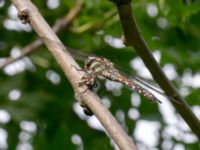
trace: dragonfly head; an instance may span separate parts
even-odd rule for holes
[[[85,62],[85,68],[90,68],[91,65],[95,62],[97,57],[91,56],[87,58]]]
[[[88,57],[88,58],[85,63],[85,68],[89,68],[95,70],[95,69],[100,67],[100,66],[105,68],[112,67],[114,66],[112,62],[109,60],[105,58],[101,57],[97,57],[91,56],[93,57]]]

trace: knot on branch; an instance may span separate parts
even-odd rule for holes
[[[30,23],[29,12],[29,10],[27,9],[25,9],[18,12],[18,18],[20,19],[23,24]]]

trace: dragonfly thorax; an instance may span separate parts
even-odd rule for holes
[[[105,58],[99,57],[88,57],[88,58],[85,63],[85,67],[87,70],[91,70],[94,72],[92,73],[98,74],[105,70],[113,67],[114,66],[112,62]]]

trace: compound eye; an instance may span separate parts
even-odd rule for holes
[[[88,68],[89,68],[91,64],[95,61],[95,57],[88,57],[88,58],[85,62],[85,67]]]

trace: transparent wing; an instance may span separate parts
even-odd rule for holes
[[[58,46],[65,51],[67,50],[74,56],[72,57],[76,57],[74,58],[81,61],[83,61],[89,56],[91,56],[91,54],[85,52],[81,52],[80,50],[65,46],[63,44],[53,40],[46,37],[40,37],[43,41],[48,42],[50,44],[52,44]]]
[[[147,80],[139,76],[134,74],[134,73],[129,71],[129,73],[128,73],[127,69],[125,74],[124,72],[126,71],[121,71],[125,69],[121,68],[120,67],[115,65],[116,67],[120,72],[122,74],[128,77],[133,80],[138,84],[147,90],[151,90],[158,94],[163,96],[179,104],[180,104],[180,102],[173,98],[166,95],[163,90],[161,90],[157,84],[151,80],[152,81],[147,81]]]

